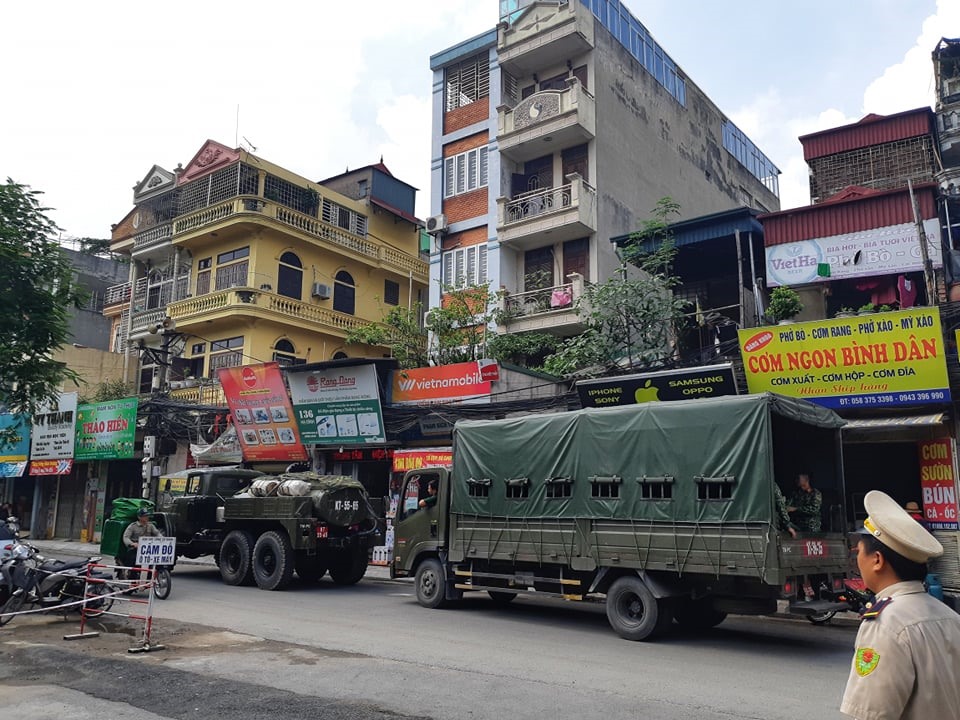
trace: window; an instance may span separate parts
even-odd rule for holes
[[[363,215],[341,206],[325,198],[323,199],[321,219],[325,222],[361,236],[366,236],[367,232],[367,218]]]
[[[282,366],[297,365],[305,364],[305,360],[297,357],[295,348],[292,342],[287,339],[280,339],[274,345],[274,350],[272,359],[277,362]]]
[[[338,351],[333,355],[332,359],[334,360],[338,360],[347,359],[348,355],[344,352],[340,351]]]
[[[563,283],[568,282],[568,276],[573,273],[578,273],[585,278],[589,278],[589,241],[586,237],[581,239],[566,241],[563,245],[563,275],[561,279]]]
[[[358,181],[358,197],[363,198],[367,197],[369,193],[368,181],[365,179]]]
[[[152,392],[152,386],[154,375],[155,367],[151,365],[142,367],[139,376],[139,386],[138,388],[139,394],[148,394]]]
[[[572,495],[572,478],[564,477],[549,478],[545,481],[546,495],[546,499],[553,499],[570,498]]]
[[[736,481],[735,477],[731,476],[708,477],[704,476],[696,476],[693,481],[697,484],[698,501],[723,501],[732,499],[733,488]]]
[[[356,288],[352,276],[345,271],[339,271],[335,277],[333,306],[334,310],[353,315],[355,312],[355,306]]]
[[[196,343],[191,346],[191,354],[195,356],[204,354],[206,348],[205,343]]]
[[[248,269],[248,261],[244,261],[216,268],[216,290],[220,290],[235,287],[243,287],[247,285]]]
[[[280,256],[278,270],[278,294],[295,299],[300,300],[302,296],[302,263],[299,257],[295,254],[291,252],[285,252]]]
[[[450,111],[467,105],[489,95],[489,59],[487,53],[482,53],[445,68],[444,75],[445,101],[446,111]]]
[[[506,487],[506,499],[524,499],[529,497],[529,478],[523,477],[517,478],[510,478],[505,481]]]
[[[198,270],[209,270],[212,265],[212,259],[208,257],[198,261]]]
[[[653,477],[642,476],[636,480],[640,487],[640,499],[649,501],[672,500],[672,490],[674,479],[672,476]]]
[[[389,280],[384,280],[384,303],[396,306],[399,304],[400,290],[399,283]]]
[[[591,495],[593,498],[610,499],[618,499],[620,496],[620,486],[622,482],[622,478],[618,476],[593,476],[588,478],[591,485]]]
[[[217,261],[218,265],[241,259],[249,256],[249,246],[222,253],[217,256]]]
[[[466,480],[468,487],[468,495],[471,497],[480,497],[484,498],[489,497],[489,490],[492,483],[489,478],[478,479],[474,478],[469,478]]]
[[[459,288],[488,283],[487,244],[479,244],[445,252],[442,257],[442,279],[444,287]]]
[[[488,148],[485,146],[445,158],[444,163],[444,198],[446,198],[488,186]]]

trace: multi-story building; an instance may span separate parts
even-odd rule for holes
[[[113,230],[113,251],[129,252],[133,260],[129,282],[111,289],[105,311],[115,318],[115,351],[131,350],[139,360],[136,385],[142,394],[169,385],[174,397],[212,404],[219,401],[217,369],[264,361],[292,364],[350,357],[382,357],[387,349],[347,345],[345,338],[351,329],[380,320],[389,306],[412,305],[424,296],[429,271],[419,252],[420,224],[414,216],[415,188],[393,177],[382,163],[319,182],[310,181],[243,150],[208,141],[187,165],[170,172],[155,166],[134,189],[134,208]]]
[[[609,238],[637,230],[663,196],[673,198],[686,218],[747,206],[765,212],[779,209],[777,168],[683,72],[632,13],[618,0],[505,0],[497,29],[446,48],[432,57],[433,90],[431,212],[426,228],[436,237],[431,258],[430,306],[441,303],[442,287],[485,283],[507,292],[507,332],[544,331],[567,337],[582,331],[574,306],[585,284],[607,280],[620,264]]]
[[[939,164],[937,176],[943,198],[945,238],[947,243],[952,250],[960,240],[960,38],[954,39],[942,38],[933,53],[936,101],[936,120],[939,138]],[[951,277],[954,283],[960,283],[960,278]]]

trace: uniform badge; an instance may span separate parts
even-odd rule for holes
[[[869,675],[878,665],[880,658],[879,653],[873,649],[868,647],[866,648],[857,648],[855,656],[855,665],[857,674],[862,677]]]

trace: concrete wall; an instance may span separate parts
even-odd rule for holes
[[[60,389],[64,392],[78,392],[81,396],[90,395],[98,384],[105,382],[112,382],[122,379],[123,371],[123,354],[93,348],[68,345],[61,348],[52,355],[55,360],[65,363],[68,368],[78,373],[82,379],[79,387],[68,381],[63,383]]]

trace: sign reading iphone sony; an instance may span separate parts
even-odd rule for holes
[[[304,443],[328,444],[382,443],[386,440],[376,372],[373,364],[359,365],[302,371],[289,367],[287,375],[295,416]]]
[[[785,285],[797,285],[819,281],[903,273],[923,270],[923,257],[916,226],[912,222],[822,238],[810,239],[766,247],[767,285],[771,287]],[[926,219],[923,224],[929,257],[934,267],[942,267],[942,257],[938,219]],[[819,275],[818,265],[829,264],[829,276]]]
[[[603,407],[636,404],[654,401],[673,401],[738,394],[731,364],[721,364],[694,368],[655,372],[581,381],[576,384],[582,407]]]

